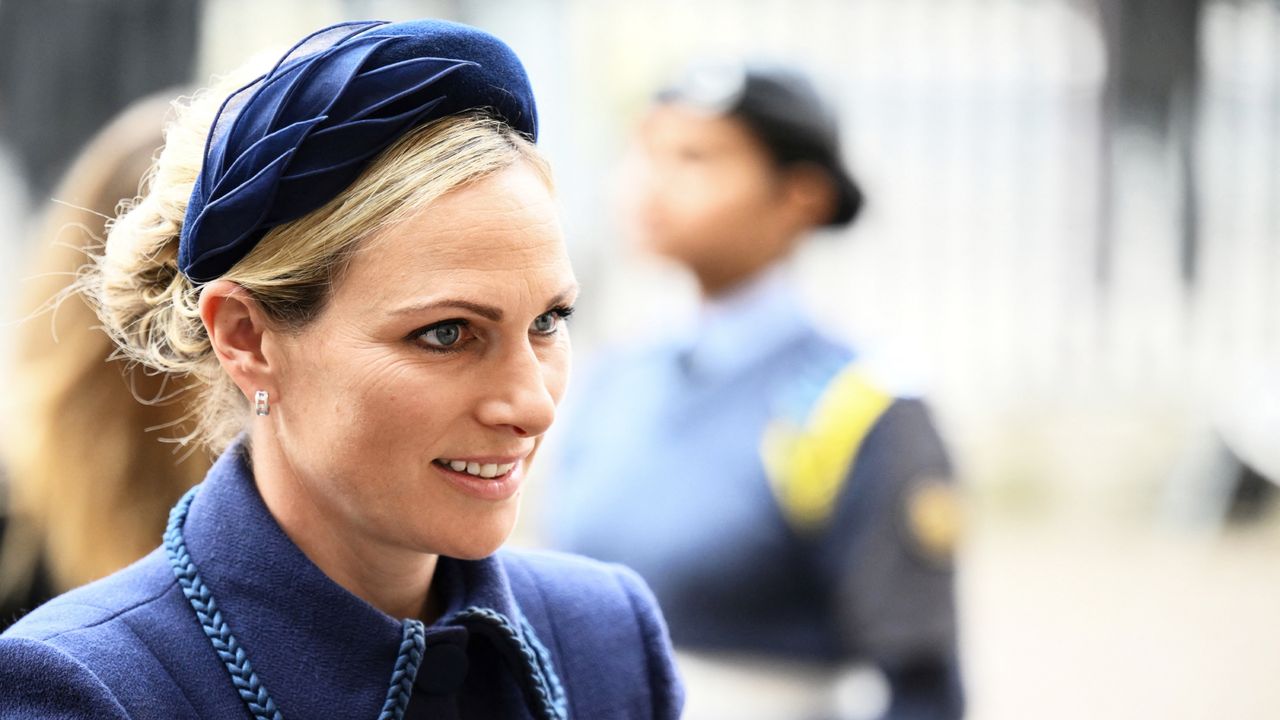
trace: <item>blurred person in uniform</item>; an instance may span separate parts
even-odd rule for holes
[[[211,463],[205,453],[192,453],[160,439],[174,434],[190,407],[177,396],[182,386],[130,367],[112,356],[115,348],[92,309],[81,297],[69,295],[75,276],[104,235],[107,221],[122,203],[136,196],[144,175],[163,142],[162,128],[174,91],[136,101],[96,135],[84,149],[59,186],[44,216],[30,270],[23,279],[22,322],[17,328],[10,418],[5,430],[3,459],[10,485],[7,517],[0,520],[0,630],[46,599],[119,570],[151,551],[162,535],[169,508],[204,475]]]
[[[690,683],[689,717],[711,717],[953,719],[962,715],[951,560],[957,525],[951,465],[924,403],[898,393],[865,367],[853,350],[825,336],[806,318],[785,265],[812,230],[849,226],[860,212],[863,196],[841,160],[836,121],[807,78],[785,67],[696,67],[658,95],[639,132],[649,177],[635,192],[648,248],[688,268],[702,289],[701,317],[693,336],[607,357],[573,389],[546,518],[550,537],[559,547],[632,566],[650,583],[663,607]],[[733,677],[727,690],[741,705],[702,692]],[[722,675],[699,686],[702,667],[744,670]],[[857,677],[852,700],[841,677]]]

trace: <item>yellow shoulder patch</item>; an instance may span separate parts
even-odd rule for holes
[[[760,455],[773,492],[788,520],[795,526],[808,529],[821,525],[829,519],[838,495],[849,474],[863,441],[875,423],[894,401],[893,396],[877,387],[857,365],[851,365],[835,376],[817,402],[803,426],[788,420],[775,420],[766,427],[760,447]]]

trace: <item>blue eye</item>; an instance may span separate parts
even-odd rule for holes
[[[531,329],[535,334],[544,335],[550,335],[554,334],[559,330],[562,323],[565,320],[572,314],[573,310],[571,307],[557,307],[537,317],[532,324]]]
[[[550,334],[556,331],[559,319],[556,315],[550,313],[546,313],[537,317],[534,321],[532,327],[534,332],[540,334]]]
[[[447,349],[457,344],[461,338],[463,330],[463,323],[452,321],[433,326],[422,331],[417,336],[424,344],[433,349]]]

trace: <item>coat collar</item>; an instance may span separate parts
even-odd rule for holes
[[[217,460],[192,501],[183,531],[190,556],[234,633],[286,717],[335,717],[337,707],[353,718],[374,718],[384,701],[402,638],[402,623],[355,596],[326,576],[287,536],[265,506],[255,485],[244,440],[238,440]],[[525,679],[559,688],[547,657],[523,618],[500,560],[496,556],[473,562],[441,557],[433,583],[445,594],[446,615],[427,629],[427,637],[458,643],[458,628],[485,624],[507,630],[507,653]]]
[[[702,307],[699,320],[686,344],[687,349],[680,359],[690,373],[705,378],[733,377],[760,362],[804,334],[811,331],[811,325],[791,281],[786,267],[780,264],[767,269],[724,294],[707,300]]]

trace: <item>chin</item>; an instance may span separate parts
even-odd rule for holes
[[[481,560],[494,554],[504,545],[509,533],[499,538],[480,540],[471,540],[451,545],[449,551],[438,553],[445,556],[463,560]]]
[[[514,530],[516,513],[512,512],[479,518],[473,518],[452,528],[455,532],[449,537],[440,537],[438,533],[433,533],[434,537],[425,544],[433,553],[463,560],[479,560],[493,555],[504,545]]]
[[[482,550],[476,549],[473,551],[469,551],[454,553],[445,553],[444,556],[466,561],[475,561],[482,560],[493,555],[502,548],[502,542]]]

